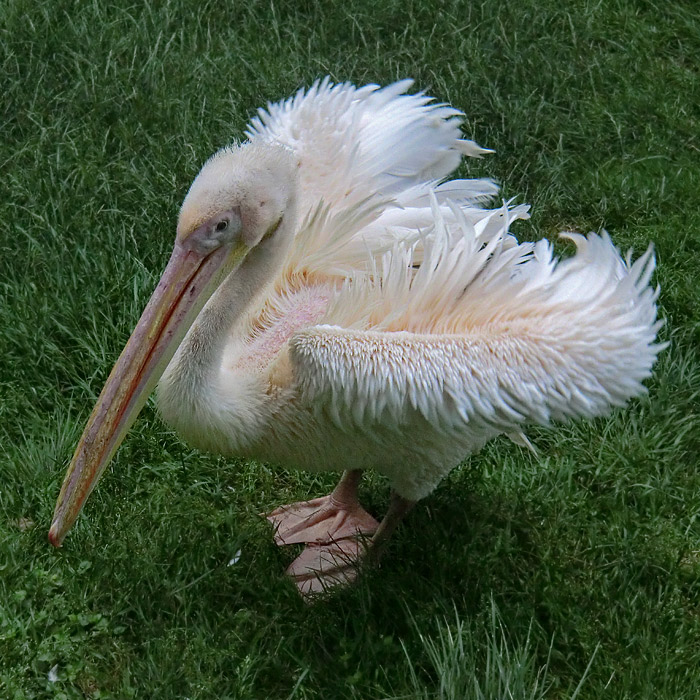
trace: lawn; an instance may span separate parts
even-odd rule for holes
[[[700,21],[695,2],[525,0],[521,2],[434,0],[257,2],[6,0],[0,8],[0,222],[0,698],[359,699],[417,698],[696,699],[700,693],[700,238]],[[282,574],[292,554],[276,549],[259,511],[326,492],[337,479],[197,453],[171,433],[148,405],[61,550],[49,547],[47,531],[63,473],[93,403],[168,258],[179,204],[203,161],[217,148],[239,137],[255,109],[325,75],[359,84],[415,77],[417,87],[466,111],[465,134],[497,152],[469,168],[470,175],[497,178],[505,196],[533,204],[533,218],[515,228],[523,239],[606,228],[622,250],[656,244],[663,340],[670,341],[647,384],[650,393],[607,418],[527,431],[539,457],[500,438],[470,458],[411,514],[392,542],[382,568],[309,607]],[[360,494],[371,513],[384,513],[390,495],[385,481],[370,474]]]

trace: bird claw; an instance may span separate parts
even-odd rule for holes
[[[379,524],[371,515],[364,510],[358,502],[340,504],[332,495],[307,501],[282,506],[263,516],[275,526],[274,540],[279,546],[297,543],[308,543],[320,544],[337,542],[359,534],[370,535],[375,532]]]
[[[283,506],[265,515],[275,528],[275,542],[279,545],[302,543],[308,545],[289,566],[286,572],[294,581],[302,597],[308,599],[337,585],[349,584],[356,579],[360,562],[365,558],[371,542],[369,538],[379,529],[379,523],[361,507],[357,497],[357,487],[361,474],[360,470],[352,470],[345,473],[332,493],[324,497]]]

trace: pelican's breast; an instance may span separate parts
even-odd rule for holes
[[[242,325],[232,328],[217,371],[197,374],[185,363],[175,358],[164,375],[158,388],[158,406],[162,416],[187,442],[200,449],[230,455],[266,457],[254,447],[275,441],[280,434],[274,420],[283,412],[284,403],[291,400],[291,377],[284,372],[287,342],[294,333],[317,322],[326,312],[332,289],[326,285],[300,286],[296,288],[273,289]]]
[[[275,361],[291,336],[300,330],[316,324],[324,316],[334,288],[328,284],[306,285],[300,282],[296,285],[272,290],[257,311],[251,314],[244,327],[233,329],[222,359],[222,372],[238,375],[246,375],[251,373],[266,372]]]

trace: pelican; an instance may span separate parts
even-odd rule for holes
[[[410,80],[383,87],[334,84],[327,78],[260,112],[247,129],[245,142],[221,149],[206,162],[186,195],[179,214],[174,248],[164,273],[106,383],[77,446],[58,499],[49,537],[58,547],[153,389],[163,418],[189,443],[205,451],[261,460],[304,470],[345,472],[331,495],[281,507],[268,514],[278,544],[302,543],[307,545],[287,570],[303,596],[312,594],[354,578],[360,561],[377,557],[404,515],[467,456],[501,433],[527,445],[524,426],[601,415],[641,393],[662,344],[657,343],[656,290],[649,285],[655,262],[651,247],[635,261],[621,256],[607,234],[566,234],[576,247],[574,255],[558,260],[548,240],[519,243],[509,231],[512,221],[530,216],[526,205],[486,206],[499,189],[485,179],[447,179],[465,156],[479,157],[488,151],[460,134],[461,112],[422,93],[409,94]],[[371,468],[387,477],[393,494],[381,524],[361,507],[356,493],[363,470]]]

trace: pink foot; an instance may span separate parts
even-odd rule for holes
[[[279,545],[298,543],[330,543],[360,534],[370,535],[375,532],[379,524],[373,517],[366,512],[356,500],[341,502],[332,495],[280,507],[265,516],[275,527],[275,542]]]
[[[294,581],[302,597],[309,598],[334,586],[350,584],[357,576],[359,563],[365,552],[365,543],[357,537],[350,537],[343,540],[320,544],[309,544],[295,560],[291,563],[286,572]]]

